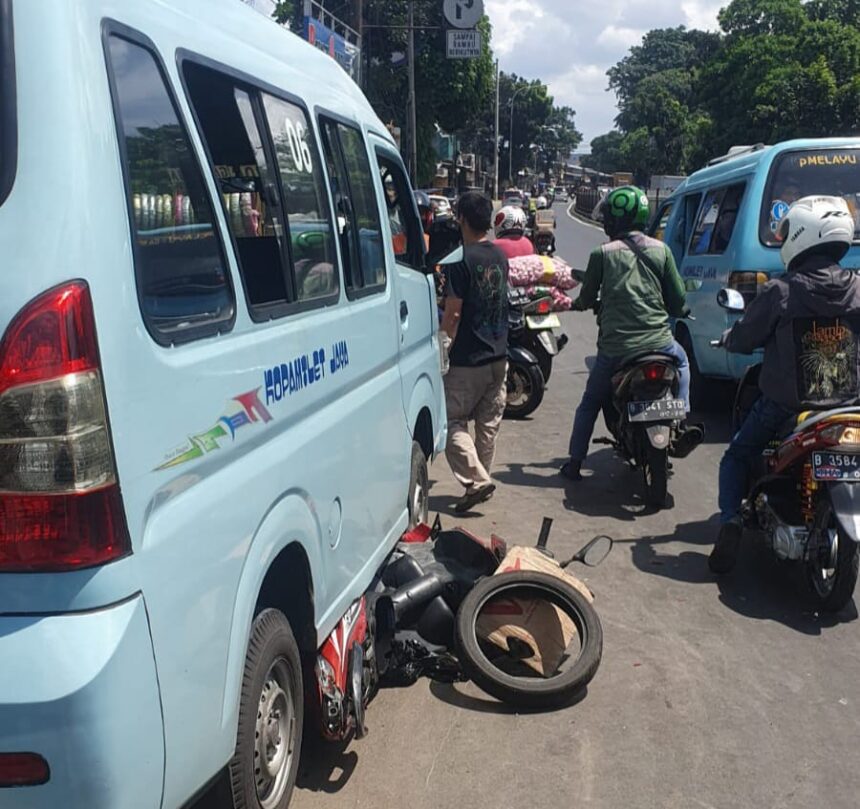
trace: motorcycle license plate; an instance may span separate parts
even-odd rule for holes
[[[644,402],[628,402],[628,415],[631,422],[669,421],[683,419],[687,413],[684,400],[668,399]]]
[[[828,452],[815,452],[812,456],[813,475],[816,480],[823,481],[849,481],[860,482],[860,455]]]
[[[549,314],[536,316],[531,315],[526,318],[528,327],[532,329],[542,329],[561,328],[561,323],[557,314]]]

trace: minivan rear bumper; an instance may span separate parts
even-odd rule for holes
[[[0,806],[7,809],[157,809],[161,805],[164,770],[163,725],[155,664],[146,611],[142,594],[119,604],[92,612],[42,616],[0,616],[0,752],[33,752],[45,757],[50,768],[50,780],[41,786],[0,789]]]

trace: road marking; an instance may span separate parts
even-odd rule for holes
[[[603,227],[587,220],[582,216],[572,213],[575,203],[574,201],[567,207],[567,214],[570,219],[581,224],[598,230],[603,234]]]

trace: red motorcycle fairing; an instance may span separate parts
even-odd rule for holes
[[[356,712],[363,714],[363,705],[353,705],[357,698],[360,703],[363,699],[363,687],[356,696],[354,685],[351,681],[351,675],[357,665],[355,656],[360,655],[363,662],[365,646],[368,640],[367,599],[363,596],[353,603],[319,650],[315,669],[322,716],[322,731],[325,738],[334,741],[345,739],[356,727]]]

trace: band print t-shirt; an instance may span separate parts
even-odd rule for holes
[[[486,241],[464,247],[464,260],[448,269],[445,296],[463,300],[462,312],[456,338],[449,352],[450,365],[461,367],[474,367],[488,364],[506,357],[508,330],[508,261],[500,249],[490,242]]]

